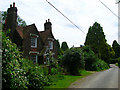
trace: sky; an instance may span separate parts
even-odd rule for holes
[[[44,0],[0,0],[0,11],[7,11],[7,8],[9,8],[11,3],[15,2],[18,10],[18,15],[23,19],[26,21],[27,25],[33,24],[34,23],[39,31],[43,31],[44,29],[44,24],[47,19],[51,19],[50,20],[52,24],[52,29],[54,37],[59,40],[60,44],[61,43],[64,41],[66,41],[69,47],[72,47],[74,44],[74,47],[79,47],[80,45],[84,45],[85,39],[86,39],[86,35],[90,26],[91,26],[96,22],[98,22],[103,28],[104,34],[106,35],[107,43],[111,45],[112,45],[113,41],[116,40],[118,41],[118,18],[114,15],[98,0],[46,0],[49,1],[51,3],[58,9],[73,22],[78,26],[81,30],[80,30],[73,25],[64,17]],[[117,16],[118,14],[118,5],[116,4],[116,0],[101,0],[104,4],[108,6]],[[81,32],[84,31],[85,33]]]

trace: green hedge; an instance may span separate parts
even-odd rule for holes
[[[81,49],[75,48],[70,48],[72,49],[68,49],[67,52],[66,50],[62,58],[62,64],[67,70],[71,75],[78,75],[79,74],[79,70],[82,69],[84,69],[85,62],[84,61]]]

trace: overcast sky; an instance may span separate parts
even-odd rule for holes
[[[84,45],[86,34],[85,34],[78,29],[73,25],[65,18],[58,12],[46,2],[46,0],[0,0],[0,11],[7,11],[7,7],[8,9],[11,3],[12,4],[14,1],[16,4],[17,9],[18,7],[18,14],[21,18],[25,20],[28,26],[29,25],[35,23],[35,24],[40,32],[44,30],[44,26],[45,20],[49,18],[52,23],[52,30],[54,35],[56,39],[59,39],[60,43],[64,41],[66,41],[67,42],[69,47],[71,47],[74,45],[75,47],[79,47],[80,45]],[[108,44],[112,45],[112,42],[115,40],[119,41],[118,40],[118,19],[105,7],[101,4],[99,0],[48,0],[51,3],[65,15],[72,21],[82,30],[86,33],[88,32],[88,28],[93,25],[94,22],[96,22],[100,23],[106,36],[107,42]],[[115,4],[115,0],[100,0],[105,4],[116,14],[118,14],[118,6],[119,5]]]

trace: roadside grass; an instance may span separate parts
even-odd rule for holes
[[[77,76],[67,75],[63,75],[63,79],[59,80],[55,80],[57,79],[59,79],[54,76],[54,80],[55,79],[53,83],[53,85],[45,87],[46,88],[68,88],[71,84],[77,80],[87,76],[94,73],[94,72],[82,70],[81,72],[81,76]]]
[[[118,66],[118,63],[115,63],[116,66]]]

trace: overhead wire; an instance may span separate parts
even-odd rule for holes
[[[78,29],[81,31],[83,32],[81,33],[87,34],[82,30],[72,21],[59,10],[52,4],[48,1],[47,0],[45,1],[55,9],[64,17],[71,23]]]
[[[120,17],[113,12],[109,7],[100,0],[99,0],[101,3],[103,5],[114,15],[120,20]]]

